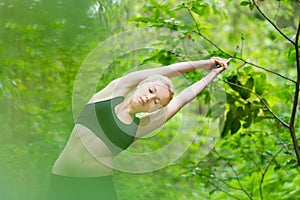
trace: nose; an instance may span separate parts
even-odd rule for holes
[[[154,94],[148,94],[146,97],[147,102],[149,100],[155,99],[154,98],[157,96]]]

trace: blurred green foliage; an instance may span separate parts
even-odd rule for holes
[[[148,0],[144,1],[130,0],[115,1],[103,0],[64,0],[60,1],[18,0],[2,0],[0,4],[0,106],[1,110],[0,139],[0,199],[10,200],[29,199],[41,199],[46,192],[48,177],[51,167],[67,140],[73,125],[72,110],[72,89],[78,69],[90,51],[99,43],[114,34],[134,28],[151,27],[166,28],[180,33],[177,39],[163,38],[161,42],[172,42],[180,44],[172,51],[160,50],[131,52],[115,60],[99,80],[98,89],[102,88],[111,80],[127,72],[127,66],[132,65],[138,69],[154,65],[167,65],[175,62],[207,58],[212,56],[233,57],[229,69],[194,101],[199,103],[203,118],[212,119],[221,129],[217,132],[207,136],[210,127],[196,115],[191,114],[202,128],[198,132],[194,142],[180,159],[159,171],[143,174],[131,174],[116,172],[114,177],[120,199],[256,199],[297,199],[300,195],[300,177],[290,132],[274,115],[286,122],[290,120],[297,76],[296,61],[296,49],[258,12],[253,1],[211,0],[188,0],[184,1],[168,0]],[[257,1],[257,5],[275,25],[279,29],[291,40],[295,40],[300,18],[300,3],[296,0],[281,0],[277,1]],[[155,149],[171,140],[176,131],[179,119],[175,118],[167,124],[168,131],[163,130],[154,141],[147,140],[140,142],[147,149]],[[226,93],[226,102],[221,102],[211,97],[211,93],[219,84],[223,82]],[[199,73],[190,73],[182,77],[190,83],[199,80]],[[299,139],[299,113],[295,117],[295,136]],[[199,49],[188,49],[199,45]]]

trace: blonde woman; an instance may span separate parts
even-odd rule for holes
[[[61,199],[68,200],[97,199],[102,200],[116,200],[117,198],[112,179],[112,175],[113,171],[112,166],[113,158],[131,145],[134,141],[160,127],[171,118],[185,105],[196,97],[211,82],[223,71],[227,68],[227,64],[231,59],[213,58],[212,59],[196,61],[176,63],[168,66],[143,70],[130,73],[113,81],[92,97],[82,111],[76,122],[67,144],[53,166],[51,180],[51,185],[48,198],[57,200]],[[170,78],[195,70],[201,68],[211,71],[204,78],[182,90],[177,96],[174,96],[174,89]],[[162,109],[164,113],[164,117],[152,116],[159,114],[158,109]],[[142,112],[149,113],[139,118],[135,115]]]

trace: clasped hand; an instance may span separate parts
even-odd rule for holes
[[[210,71],[214,72],[218,74],[227,69],[228,68],[228,64],[231,60],[233,58],[225,59],[217,57],[211,59],[213,60],[215,65],[211,67]]]

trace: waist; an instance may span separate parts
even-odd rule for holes
[[[64,155],[62,160],[59,158],[55,163],[52,169],[52,174],[60,176],[77,177],[97,177],[108,176],[113,174],[113,172],[112,168],[108,167],[105,165],[96,160],[90,159],[82,160],[81,158],[80,160],[73,157],[67,156],[69,155]]]
[[[58,175],[76,177],[93,177],[111,175],[112,173],[112,163],[113,158],[111,153],[104,143],[101,142],[96,136],[91,133],[86,135],[86,137],[82,138],[79,137],[78,132],[85,132],[84,127],[75,126],[72,132],[68,142],[56,161],[52,169],[52,173]],[[87,142],[88,146],[83,142]]]

